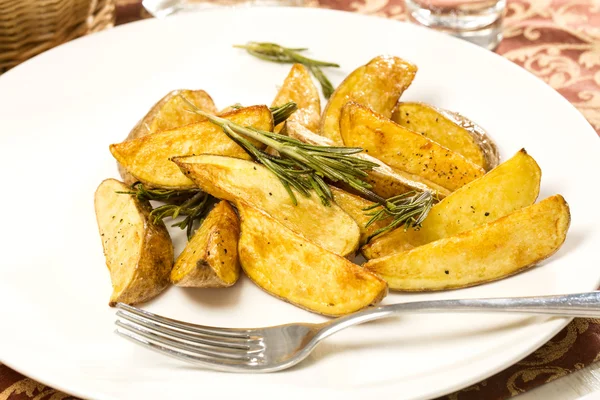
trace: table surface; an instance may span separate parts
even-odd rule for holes
[[[600,0],[508,0],[503,40],[496,52],[540,77],[578,108],[600,135]],[[600,319],[576,319],[548,343],[525,359],[501,372],[479,383],[442,398],[446,400],[467,400],[476,399],[497,400],[515,397],[519,400],[573,400],[592,392],[600,390]],[[27,378],[0,364],[0,400],[60,400],[73,398]],[[405,20],[403,0],[308,0],[308,6],[340,9],[401,20]],[[117,0],[117,25],[149,17],[142,9],[140,0]]]

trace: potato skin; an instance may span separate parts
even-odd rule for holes
[[[452,114],[423,103],[398,103],[392,115],[391,120],[406,128],[418,133],[459,154],[488,171],[497,165],[498,158],[496,157],[496,165],[490,164],[485,150],[479,145],[484,135],[489,143],[491,140],[482,129],[483,135],[475,135],[476,130],[470,130],[463,126]],[[471,123],[471,127],[477,126]]]
[[[129,191],[128,186],[114,179],[107,179],[100,184],[95,195],[95,203],[96,215],[107,266],[111,274],[114,289],[108,305],[113,306],[117,303],[135,304],[147,301],[155,297],[169,285],[169,276],[173,263],[173,246],[166,228],[162,222],[155,224],[149,221],[150,205],[148,201],[140,201],[131,195],[115,193],[119,191]]]
[[[179,168],[170,161],[172,157],[204,153],[225,155],[235,157],[250,159],[249,155],[223,132],[221,128],[205,119],[201,122],[161,132],[116,144],[110,146],[111,153],[120,164],[139,181],[150,187],[173,189],[189,189],[195,187],[194,183],[183,175]],[[253,106],[235,110],[222,116],[222,117],[245,126],[249,126],[268,131],[273,130],[273,117],[267,106]],[[261,144],[256,143],[257,147],[264,148]]]
[[[359,228],[351,217],[335,204],[328,206],[323,205],[317,195],[312,192],[308,198],[296,192],[297,204],[294,205],[288,193],[275,174],[262,165],[249,161],[228,157],[209,155],[178,157],[172,159],[191,180],[204,191],[218,198],[230,201],[237,205],[242,201],[267,213],[289,229],[329,251],[344,256],[353,256],[358,248],[360,236]]]
[[[342,257],[327,251],[296,234],[265,213],[240,202],[238,206],[241,220],[241,235],[239,245],[240,263],[246,275],[261,288],[272,295],[309,311],[328,316],[339,316],[354,312],[379,302],[387,293],[387,286],[384,281]]]
[[[348,75],[331,96],[322,116],[320,134],[330,139],[337,145],[345,144],[340,133],[339,123],[342,108],[347,102],[352,101],[362,104],[387,118],[391,117],[393,109],[399,98],[412,82],[417,71],[416,66],[398,57],[383,55],[375,58],[365,65],[358,68]]]
[[[202,121],[204,118],[198,115],[187,112],[185,104],[180,95],[186,98],[202,110],[215,114],[217,111],[215,104],[209,94],[202,90],[188,90],[182,89],[171,91],[155,104],[149,111],[134,127],[129,133],[125,140],[130,140],[160,131],[172,129],[189,124]],[[118,170],[125,184],[131,185],[136,182],[136,178],[131,175],[118,162]]]
[[[420,135],[405,128],[359,104],[350,102],[343,107],[340,122],[340,129],[345,145],[352,147],[361,147],[370,155],[376,157],[392,167],[422,177],[447,189],[453,191],[473,180],[483,175],[485,171],[462,156]]]
[[[515,212],[492,222],[454,236],[448,237],[410,250],[371,260],[364,264],[364,268],[379,275],[388,282],[390,289],[401,291],[434,291],[467,287],[504,278],[522,271],[555,253],[565,241],[570,222],[569,206],[561,195],[555,195],[540,202]]]
[[[372,170],[367,172],[368,176],[364,180],[372,186],[371,190],[378,195],[384,198],[389,198],[415,190],[421,192],[427,190],[431,191],[438,199],[443,199],[451,193],[448,189],[442,187],[417,175],[411,174],[392,168],[378,159],[363,152],[355,155],[355,156],[375,163],[379,165]],[[325,137],[315,134],[297,122],[293,121],[287,121],[284,130],[287,135],[305,143],[324,146],[333,146],[334,142]],[[353,189],[348,187],[342,188],[351,193]]]
[[[221,201],[211,210],[177,259],[171,273],[171,282],[178,286],[187,287],[210,288],[229,287],[236,283],[239,277],[240,271],[237,248],[240,232],[239,220],[234,210],[227,201]]]
[[[402,227],[377,237],[360,250],[367,259],[382,257],[400,251],[408,250],[471,229],[509,214],[514,211],[533,204],[537,198],[540,191],[541,171],[535,160],[523,148],[511,158],[482,177],[462,187],[434,206],[418,231],[410,229],[405,231]]]
[[[296,121],[311,130],[315,131],[319,128],[321,112],[320,100],[320,96],[318,91],[312,80],[310,73],[304,65],[300,64],[294,64],[286,78],[272,103],[272,107],[276,107],[292,101],[296,103],[298,108],[288,119],[288,121]],[[275,127],[274,131],[279,133],[283,126],[282,123]]]

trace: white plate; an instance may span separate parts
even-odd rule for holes
[[[305,363],[285,372],[263,375],[239,375],[203,371],[146,350],[113,335],[114,310],[106,306],[111,289],[97,232],[92,201],[95,188],[103,178],[118,175],[107,145],[121,140],[149,107],[166,92],[175,88],[203,88],[211,94],[220,108],[232,103],[270,103],[289,67],[259,61],[230,45],[250,40],[273,41],[293,46],[308,46],[315,57],[340,62],[342,70],[328,72],[335,84],[355,68],[378,54],[391,53],[413,61],[420,67],[416,80],[403,98],[428,102],[464,113],[488,129],[499,145],[504,160],[524,146],[538,161],[543,171],[542,198],[561,192],[570,203],[573,220],[568,239],[560,251],[541,266],[508,279],[470,289],[433,294],[389,295],[384,302],[462,297],[536,295],[585,291],[597,288],[600,276],[598,184],[600,142],[584,118],[564,99],[535,77],[500,57],[469,44],[413,25],[347,13],[310,9],[255,9],[215,11],[169,19],[140,22],[81,39],[43,54],[0,77],[0,170],[2,174],[2,262],[0,266],[0,358],[4,363],[33,378],[84,398],[169,398],[255,396],[297,398],[309,395],[364,399],[365,395],[392,394],[401,399],[427,398],[450,392],[486,377],[515,362],[543,344],[567,323],[567,319],[488,315],[414,315],[346,330],[323,343]],[[236,327],[262,326],[297,321],[319,321],[323,319],[268,296],[245,279],[229,290],[187,290],[173,287],[145,307],[149,310],[197,323]]]

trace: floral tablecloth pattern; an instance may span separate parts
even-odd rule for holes
[[[564,96],[581,112],[600,135],[600,0],[509,0],[505,20],[504,39],[496,52],[538,76]],[[474,400],[478,399],[495,400],[506,399],[553,380],[560,378],[600,360],[600,319],[587,319],[577,318],[544,346],[520,362],[485,380],[455,393],[443,397],[444,400]],[[0,400],[62,400],[75,398],[30,379],[5,366],[0,364]],[[308,0],[307,6],[337,9],[387,17],[399,20],[405,20],[403,0]],[[117,0],[117,25],[149,17],[141,6],[141,0]]]

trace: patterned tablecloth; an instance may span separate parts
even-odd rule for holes
[[[497,52],[543,79],[579,109],[600,135],[600,0],[508,0],[508,10],[505,21],[504,39]],[[458,400],[481,399],[491,400],[506,399],[585,367],[600,360],[600,319],[576,319],[541,348],[520,362],[477,384],[445,397],[444,400]],[[72,399],[72,397],[34,381],[0,364],[0,400],[53,400]],[[403,0],[311,0],[311,6],[346,10],[404,20]],[[141,0],[117,0],[117,24],[124,23],[148,17],[141,8]]]

